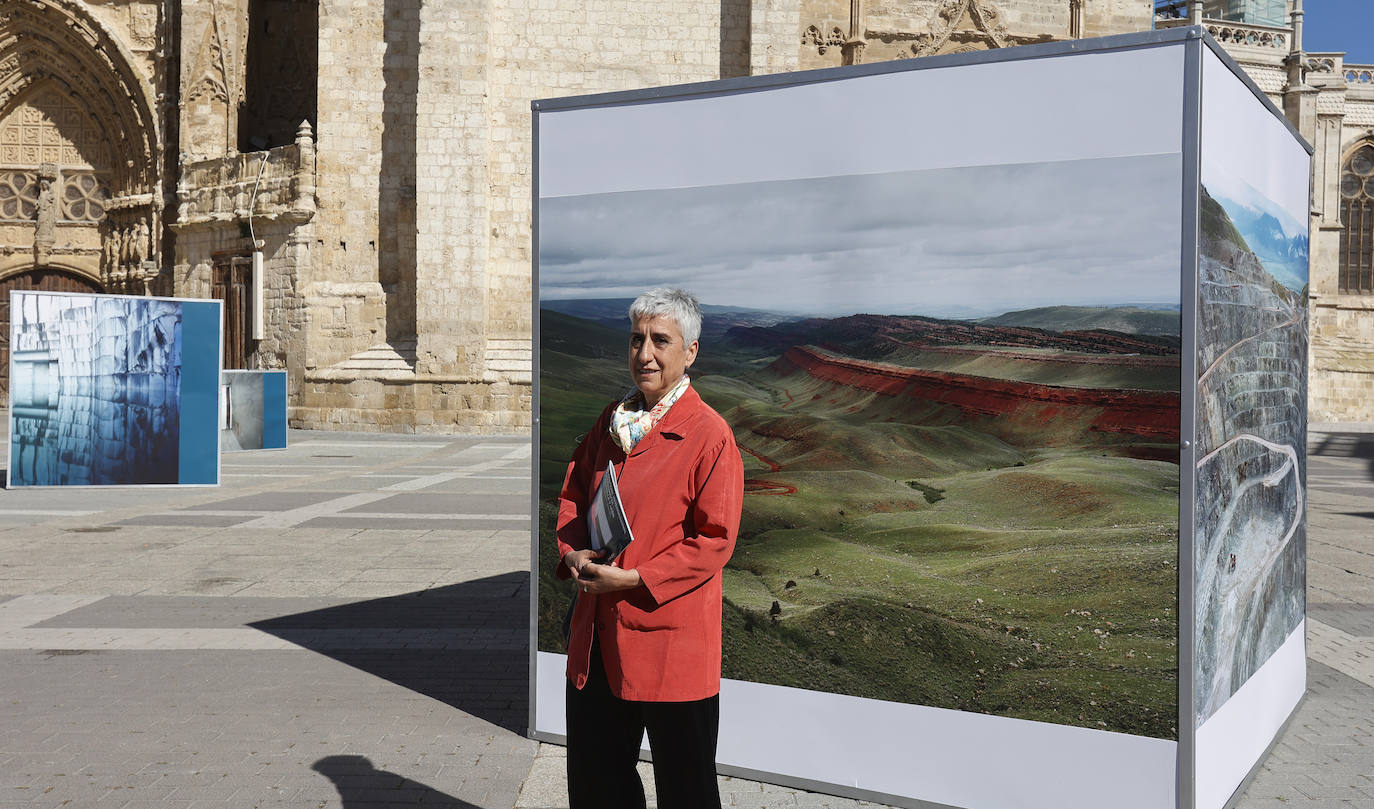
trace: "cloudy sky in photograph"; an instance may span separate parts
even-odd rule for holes
[[[663,283],[687,287],[707,303],[825,316],[859,313],[975,316],[1050,305],[1179,304],[1181,164],[1178,154],[959,168],[542,199],[539,212],[539,292],[541,299],[624,298]]]

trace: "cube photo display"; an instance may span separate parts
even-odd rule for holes
[[[1305,691],[1305,461],[1310,147],[1216,43],[1197,27],[968,54],[535,102],[535,458],[530,729],[535,738],[563,742],[565,650],[559,626],[573,589],[555,578],[554,516],[567,461],[602,409],[629,390],[627,305],[645,289],[679,285],[699,297],[705,316],[691,385],[731,426],[745,465],[744,519],[724,579],[720,772],[896,805],[1007,809],[1221,809],[1270,747]]]

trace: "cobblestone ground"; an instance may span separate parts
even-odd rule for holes
[[[526,740],[529,449],[528,440],[293,433],[289,450],[224,456],[225,485],[214,489],[0,491],[0,807],[191,808],[236,807],[553,809],[564,806],[561,749]],[[1285,734],[1236,806],[1374,808],[1374,439],[1336,435],[1310,461],[1310,693]],[[859,807],[865,803],[723,777],[726,805],[746,807]]]

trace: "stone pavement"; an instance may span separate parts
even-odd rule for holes
[[[223,487],[198,489],[0,490],[0,807],[168,808],[306,807],[352,809],[414,806],[549,809],[564,806],[561,748],[526,740],[529,450],[528,439],[293,433],[286,451],[225,455]],[[1319,437],[1310,468],[1310,694],[1282,740],[1239,802],[1240,807],[1374,808],[1374,436],[1342,431]],[[756,807],[858,807],[865,803],[722,777],[726,805]]]
[[[1313,424],[1309,428],[1308,493],[1308,695],[1280,739],[1237,803],[1238,809],[1275,809],[1279,807],[1374,809],[1374,432],[1369,425]]]

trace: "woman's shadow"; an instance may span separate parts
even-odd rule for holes
[[[368,758],[356,755],[335,755],[320,759],[312,765],[312,769],[328,777],[334,784],[340,795],[343,809],[377,809],[395,807],[421,806],[427,809],[482,809],[476,805],[449,795],[394,773],[376,769]]]

